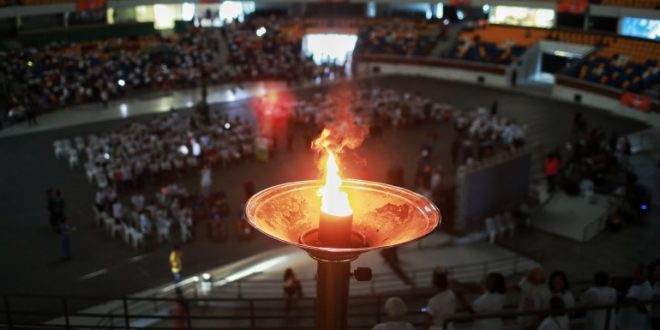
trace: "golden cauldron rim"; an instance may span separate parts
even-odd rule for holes
[[[418,236],[409,240],[386,245],[349,248],[325,247],[320,246],[306,245],[299,242],[281,238],[271,234],[259,226],[253,219],[253,213],[256,208],[252,205],[265,195],[287,188],[298,190],[316,186],[320,187],[322,180],[311,180],[293,181],[275,185],[261,190],[248,199],[245,207],[248,223],[262,233],[271,238],[284,243],[297,246],[309,252],[331,253],[344,254],[359,254],[373,250],[389,248],[405,244],[424,237],[431,233],[441,222],[442,216],[440,211],[436,205],[427,198],[411,190],[397,186],[379,182],[348,178],[343,180],[344,184],[353,184],[364,187],[378,187],[381,189],[385,188],[389,190],[414,196],[425,202],[431,209],[427,214],[433,215],[424,217],[430,220],[425,232]]]

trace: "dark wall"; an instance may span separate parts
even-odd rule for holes
[[[465,231],[480,230],[484,225],[485,218],[516,207],[526,200],[529,194],[531,161],[531,154],[526,154],[506,162],[469,173],[464,179],[465,194],[461,202],[464,227]]]
[[[618,33],[618,25],[619,19],[616,17],[591,16],[589,19],[589,30],[609,32],[612,33]]]
[[[27,16],[21,17],[21,21],[20,30],[31,30],[44,29],[55,28],[64,26],[64,14],[49,14],[47,15],[43,15]]]
[[[584,15],[580,15],[565,13],[557,13],[556,18],[556,27],[572,28],[577,29],[582,29],[584,26]]]

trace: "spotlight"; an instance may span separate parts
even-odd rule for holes
[[[107,160],[111,159],[110,158],[110,155],[108,153],[104,153],[103,157]]]
[[[640,206],[641,210],[646,211],[648,208],[649,207],[645,204],[643,204]]]
[[[119,79],[117,82],[118,85],[122,87],[126,86],[125,85],[125,81],[123,79]]]
[[[225,123],[224,126],[225,129],[229,130],[231,128],[231,124],[229,123]]]
[[[189,153],[189,150],[187,146],[183,145],[181,145],[178,150],[181,154],[186,155]]]
[[[256,35],[259,37],[261,37],[266,34],[267,31],[265,27],[261,26],[260,28],[256,30]]]

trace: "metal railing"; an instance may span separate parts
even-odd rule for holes
[[[407,283],[400,276],[394,273],[379,273],[373,274],[372,280],[367,282],[355,282],[351,284],[351,294],[377,294],[395,291],[412,290],[431,287],[431,279],[434,267],[404,271],[405,276],[411,281]],[[513,275],[527,270],[538,263],[533,260],[522,256],[517,255],[508,257],[480,262],[462,264],[445,267],[445,269],[452,278],[465,281],[480,281],[490,272],[499,272],[505,275]],[[225,283],[221,286],[214,287],[214,292],[224,298],[273,297],[278,297],[282,296],[281,279],[279,276],[259,279],[253,279],[247,278]],[[181,288],[197,298],[196,282],[191,282]],[[303,288],[314,288],[316,284],[315,278],[300,279]]]
[[[140,319],[163,321],[176,319],[173,316],[161,314],[173,305],[175,291],[163,292],[141,297],[56,297],[44,295],[3,295],[4,308],[0,315],[5,315],[5,325],[20,329],[25,322],[14,322],[18,316],[28,319],[28,328],[50,319],[66,329],[69,325],[76,328],[99,329],[120,329],[128,328],[132,321]],[[204,296],[198,289],[198,282],[190,282],[180,288],[189,303],[202,306],[227,305],[235,304],[232,310],[240,310],[242,314],[238,316],[234,315],[210,316],[196,315],[192,318],[197,321],[228,321],[249,323],[252,330],[257,322],[288,319],[288,314],[256,315],[254,307],[262,307],[267,302],[280,305],[284,302],[280,278],[242,279],[213,288],[209,296]],[[379,294],[392,293],[404,294],[408,296],[418,294],[423,291],[418,289],[430,288],[433,268],[423,268],[404,272],[410,283],[405,283],[398,274],[384,273],[375,274],[371,282],[354,282],[351,301],[376,300],[377,309],[364,315],[357,314],[350,316],[354,319],[372,318],[372,323],[380,319],[380,305],[384,301]],[[462,281],[480,281],[488,272],[495,271],[510,275],[517,274],[535,265],[535,261],[519,256],[513,256],[484,262],[457,265],[445,268],[451,276]],[[10,305],[10,298],[15,299],[52,300],[47,311],[35,311],[32,305],[26,310],[20,310]],[[314,292],[315,279],[302,279],[302,285],[309,292]],[[99,307],[88,308],[84,311],[72,312],[84,306],[92,305],[89,301],[98,301]],[[313,315],[306,316],[296,315],[300,321],[306,319],[312,322]],[[57,301],[59,307],[53,311],[52,301]],[[314,298],[306,298],[299,301],[313,302]],[[80,324],[75,325],[71,321],[75,319]],[[47,323],[44,328],[54,326]]]
[[[119,301],[123,308],[110,315],[97,312],[71,312],[66,306],[77,299],[100,299],[96,297],[66,297],[43,295],[3,295],[3,307],[0,311],[0,329],[135,329],[139,328],[160,329],[176,329],[174,322],[185,323],[188,329],[219,329],[223,328],[240,329],[255,329],[259,328],[278,329],[312,329],[314,322],[314,298],[300,298],[293,301],[297,307],[294,311],[284,311],[286,299],[280,298],[240,299],[200,298],[184,299],[188,312],[182,315],[175,315],[170,312],[176,303],[176,298],[105,298]],[[349,311],[350,329],[369,329],[375,324],[381,321],[381,308],[387,296],[370,296],[368,297],[355,297],[351,299]],[[48,300],[59,304],[59,310],[28,310],[18,309],[11,305],[11,299]],[[154,303],[156,300],[162,308],[156,313],[133,313],[127,308],[132,302]],[[420,323],[424,314],[417,308],[418,312],[410,313],[411,318],[416,318],[415,323]],[[410,294],[407,298],[422,297],[428,294]],[[41,322],[40,319],[59,317],[47,322]],[[102,319],[109,320],[109,322],[96,322]]]

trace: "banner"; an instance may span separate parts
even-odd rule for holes
[[[628,92],[621,95],[621,102],[622,104],[644,112],[649,110],[652,102],[650,98],[637,94]]]
[[[581,14],[585,12],[589,5],[589,0],[560,0],[557,4],[557,12],[577,14]]]
[[[96,11],[101,10],[105,8],[107,4],[107,0],[79,0],[77,1],[76,10],[79,11]]]

